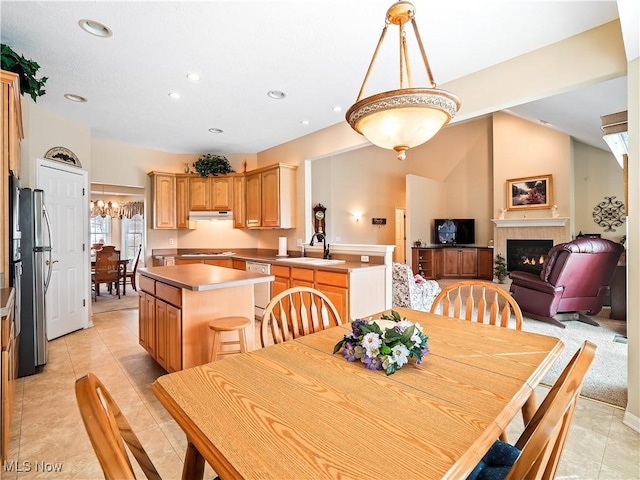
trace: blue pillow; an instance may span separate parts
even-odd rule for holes
[[[467,480],[500,480],[504,479],[520,454],[520,450],[509,444],[496,440],[489,450],[467,478]]]

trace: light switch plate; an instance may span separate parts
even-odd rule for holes
[[[369,256],[367,255],[361,255],[361,262],[369,262]]]

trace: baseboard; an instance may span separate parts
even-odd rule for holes
[[[622,422],[625,425],[637,432],[640,433],[640,417],[637,416],[630,413],[627,408],[625,412]]]

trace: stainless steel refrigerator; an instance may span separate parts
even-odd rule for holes
[[[45,294],[51,277],[51,237],[51,231],[49,219],[44,202],[44,190],[24,188],[20,190],[19,205],[19,220],[21,236],[20,248],[22,264],[21,289],[21,332],[19,340],[19,352],[18,377],[22,377],[36,373],[46,364],[47,358],[46,316]]]

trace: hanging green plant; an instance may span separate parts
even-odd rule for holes
[[[1,44],[1,68],[3,70],[15,73],[19,75],[21,94],[29,94],[35,102],[37,97],[45,94],[44,85],[49,77],[36,78],[36,74],[40,67],[38,63],[27,59],[25,57],[14,52],[12,48],[4,44]]]
[[[229,173],[233,173],[234,171],[226,157],[219,155],[209,154],[205,154],[192,164],[197,173],[204,177],[211,175],[215,176],[228,174]]]
[[[504,279],[507,277],[508,273],[506,259],[502,254],[498,254],[495,259],[494,275],[498,280],[500,284],[504,283]]]

